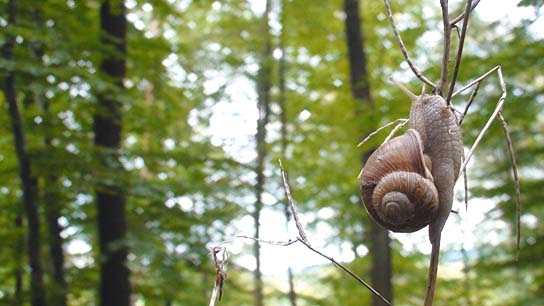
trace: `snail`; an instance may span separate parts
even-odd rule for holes
[[[402,86],[399,87],[412,98],[410,114],[410,129],[403,135],[392,139],[381,146],[369,157],[360,175],[361,195],[366,208],[370,216],[381,225],[390,230],[400,232],[414,232],[429,224],[429,238],[432,246],[425,306],[432,305],[437,274],[441,234],[452,207],[454,185],[459,175],[463,154],[463,147],[460,127],[455,115],[444,99],[438,95],[425,95],[417,96]]]
[[[442,97],[437,95],[427,95],[417,96],[403,88],[413,98],[410,113],[410,129],[403,135],[392,139],[380,146],[368,159],[360,175],[361,195],[369,215],[378,223],[391,231],[400,232],[414,232],[428,225],[430,242],[438,240],[451,209],[453,198],[453,188],[458,176],[463,155],[463,147],[461,139],[461,131],[455,115]]]
[[[375,220],[384,227],[396,232],[414,232],[429,224],[431,218],[438,209],[438,194],[430,171],[432,164],[429,156],[424,156],[422,143],[419,133],[413,128],[403,135],[392,139],[380,147],[369,157],[361,176],[362,197],[368,212]]]

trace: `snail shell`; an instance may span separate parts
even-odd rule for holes
[[[366,208],[370,216],[378,223],[388,229],[397,232],[414,232],[428,225],[438,209],[438,194],[430,171],[432,167],[430,158],[423,154],[423,145],[419,134],[415,129],[410,129],[405,134],[392,139],[381,146],[369,157],[360,175],[361,194]]]

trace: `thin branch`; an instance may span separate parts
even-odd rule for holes
[[[409,121],[410,120],[404,119],[396,119],[400,121],[401,121],[390,133],[384,140],[383,143],[384,143],[390,140],[398,131],[399,130],[405,126]]]
[[[432,306],[434,298],[435,287],[437,278],[437,273],[439,260],[440,246],[441,235],[439,234],[437,238],[432,243],[431,257],[429,267],[428,282],[424,306]]]
[[[470,107],[474,101],[475,98],[479,90],[481,84],[481,80],[480,82],[476,83],[476,86],[473,91],[471,95],[463,113],[459,121],[459,125],[461,125]]]
[[[478,136],[461,168],[461,172],[465,170],[466,166],[476,147],[489,127],[494,118],[498,117],[502,125],[509,153],[514,178],[516,203],[517,234],[516,241],[517,248],[516,261],[519,257],[521,235],[521,224],[520,220],[521,216],[521,207],[520,190],[518,170],[512,142],[506,121],[501,112],[506,98],[506,87],[500,66],[497,66],[492,69],[456,92],[453,95],[457,94],[476,84],[476,87],[472,93],[466,108],[460,120],[459,124],[461,124],[480,87],[481,81],[497,70],[502,93],[494,112]]]
[[[465,160],[460,169],[461,173],[465,169],[473,154],[475,149],[489,128],[493,120],[497,117],[503,106],[507,95],[506,88],[502,74],[500,66],[498,66],[491,70],[497,70],[499,76],[501,88],[502,90],[502,94],[493,113],[488,120],[478,136],[477,137],[473,145],[467,155]],[[486,76],[490,73],[488,73],[484,75]],[[481,77],[478,79],[482,79]]]
[[[245,235],[238,235],[233,238],[239,238],[248,239],[262,243],[279,246],[289,246],[301,240],[299,239],[301,238],[291,239],[287,240],[289,241],[280,241],[270,240],[258,239],[254,237]]]
[[[365,143],[370,140],[370,139],[381,131],[392,125],[397,124],[397,126],[400,125],[404,126],[404,125],[410,120],[401,118],[402,119],[397,119],[393,121],[388,123],[381,127],[371,133],[356,146],[359,147],[360,147]],[[396,131],[397,127],[392,131]]]
[[[295,221],[301,240],[309,245],[309,241],[308,240],[302,224],[299,219],[298,216],[291,193],[286,173],[283,167],[281,160],[278,160],[280,167],[281,174],[286,194],[291,212]]]
[[[382,130],[394,124],[398,124],[395,127],[389,134],[382,143],[382,144],[386,142],[392,138],[396,133],[397,131],[406,125],[409,121],[409,119],[405,119],[401,118],[402,119],[397,119],[394,121],[388,123],[369,134],[366,138],[357,145],[357,148],[361,146]],[[361,178],[362,172],[364,168],[362,168],[357,178]]]
[[[466,169],[465,171],[463,171],[464,190],[464,197],[465,207],[465,211],[468,211],[468,177]]]
[[[385,303],[390,306],[392,305],[389,301],[378,292],[369,284],[358,276],[352,271],[337,261],[333,258],[316,249],[309,244],[308,241],[303,241],[299,236],[295,239],[291,239],[287,241],[273,241],[269,240],[257,239],[254,237],[243,235],[239,235],[234,238],[241,238],[248,239],[262,243],[267,244],[281,246],[289,246],[298,242],[302,243],[302,244],[315,253],[328,260],[332,263],[337,267],[349,275],[356,280],[381,299]]]
[[[448,0],[440,0],[443,22],[443,36],[444,44],[442,64],[441,71],[441,75],[440,82],[436,91],[437,94],[443,97],[445,96],[445,92],[444,92],[447,81],[448,71],[449,55],[451,40],[451,29],[449,20],[448,15]]]
[[[220,245],[218,246],[214,246],[209,248],[214,264],[216,268],[216,277],[210,300],[209,306],[214,306],[217,299],[220,301],[222,297],[222,291],[224,283],[227,277],[226,273],[228,260],[228,252],[226,247]]]
[[[464,19],[464,18],[467,13],[465,12],[463,12],[463,13],[456,17],[450,22],[450,26],[453,27],[461,20]],[[471,12],[475,9],[478,4],[479,4],[480,0],[477,0],[473,2],[471,6],[470,11]]]
[[[338,262],[333,258],[324,254],[312,247],[304,241],[299,241],[303,244],[309,249],[330,261],[332,263],[337,267],[355,279],[361,284],[363,285],[370,291],[379,298],[387,305],[391,306],[392,304],[369,284],[359,277],[353,272]]]
[[[279,160],[281,173],[283,178],[284,188],[288,196],[289,206],[291,207],[292,213],[296,223],[297,228],[298,228],[300,237],[296,241],[299,241],[309,249],[315,253],[325,258],[346,273],[356,280],[384,302],[387,305],[391,306],[390,302],[378,292],[369,284],[359,277],[353,272],[338,262],[333,258],[324,254],[310,245],[307,239],[302,239],[301,237],[306,236],[300,223],[296,211],[295,206],[290,193],[290,188],[287,181],[286,177],[286,173],[281,163],[281,160]]]
[[[461,32],[459,42],[459,46],[457,51],[456,60],[451,81],[446,100],[447,104],[450,105],[450,103],[455,85],[459,70],[461,62],[465,39],[468,26],[469,18],[472,5],[472,0],[468,0],[466,7],[465,16]],[[450,27],[451,30],[451,24]]]
[[[501,67],[500,66],[496,66],[487,72],[471,82],[455,92],[454,93],[452,96],[455,96],[460,93],[471,87],[477,83],[481,82],[482,80],[486,78],[491,74],[496,71],[501,69]],[[502,76],[502,71],[501,73],[501,78]]]
[[[514,153],[513,145],[505,118],[503,116],[499,111],[498,117],[502,125],[506,140],[509,153],[510,159],[512,166],[515,188],[516,203],[517,231],[517,235],[516,240],[517,246],[516,261],[519,257],[521,229],[521,207],[520,190],[519,179],[516,160]]]
[[[406,48],[394,21],[391,10],[390,5],[388,0],[384,0],[384,2],[387,12],[394,34],[399,45],[402,53],[405,59],[412,71],[421,81],[430,86],[434,89],[437,86],[433,82],[426,78],[415,66],[413,62],[409,56]]]

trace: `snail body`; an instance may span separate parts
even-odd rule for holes
[[[456,118],[444,99],[437,95],[428,95],[416,96],[410,93],[412,98],[412,106],[410,112],[410,128],[405,134],[390,140],[377,149],[368,159],[361,173],[360,180],[362,198],[369,215],[378,223],[390,230],[397,232],[414,232],[428,225],[431,243],[438,239],[451,210],[454,184],[457,179],[463,154],[460,128]]]
[[[448,217],[451,211],[453,200],[455,182],[457,181],[463,157],[463,148],[461,130],[457,119],[452,110],[441,96],[437,95],[423,95],[418,97],[412,97],[412,104],[410,112],[410,127],[418,131],[420,134],[424,147],[423,151],[432,161],[431,171],[435,185],[438,191],[439,201],[438,211],[429,224],[429,236],[431,243],[437,241]]]

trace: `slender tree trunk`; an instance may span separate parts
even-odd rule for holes
[[[55,285],[51,293],[51,301],[54,305],[63,306],[67,305],[66,293],[67,287],[64,270],[64,260],[63,241],[61,236],[62,228],[58,222],[61,210],[58,195],[55,190],[58,179],[56,176],[46,176],[46,188],[49,188],[44,195],[44,202],[47,207],[46,211],[47,225],[49,237],[49,251],[51,259],[52,273],[52,279]],[[47,145],[51,145],[49,141]]]
[[[22,188],[22,199],[28,227],[27,240],[27,244],[31,277],[30,281],[31,291],[31,306],[46,306],[46,301],[45,290],[43,280],[43,268],[41,260],[41,239],[39,215],[36,200],[37,196],[37,183],[31,172],[31,160],[26,149],[27,144],[24,132],[23,124],[23,120],[19,110],[15,85],[16,83],[15,71],[8,71],[3,82],[3,88],[6,101],[8,105],[8,111],[10,118],[18,164],[19,172]],[[15,47],[15,36],[8,32],[2,51],[2,55],[5,60],[9,61],[13,59],[13,51]],[[16,26],[16,19],[17,9],[15,0],[11,0],[7,2],[8,10],[8,26]]]
[[[369,117],[366,112],[373,112],[373,106],[366,60],[364,40],[362,29],[362,23],[359,14],[359,4],[358,0],[344,0],[344,9],[346,14],[345,25],[347,45],[348,49],[350,73],[350,79],[352,94],[353,98],[358,102],[355,109],[357,114]],[[391,281],[392,273],[390,242],[388,231],[371,220],[369,233],[370,251],[372,260],[371,271],[371,279],[373,287],[391,302],[393,297]],[[372,306],[385,305],[380,299],[373,295],[372,300]],[[362,160],[365,161],[371,153],[367,152],[362,155]],[[364,133],[369,133],[372,131],[364,131]]]
[[[281,6],[280,18],[281,32],[278,47],[282,54],[279,60],[278,79],[279,94],[278,101],[280,109],[281,156],[284,157],[287,151],[288,138],[287,140],[287,125],[286,94],[286,75],[287,71],[286,62],[286,57],[284,44],[285,36],[285,14],[284,1],[280,0]],[[289,302],[291,306],[297,306],[297,296],[294,283],[294,275],[291,267],[289,266],[287,270],[288,288],[289,286],[288,296]],[[287,199],[285,199],[284,212],[286,223],[286,227],[288,230],[288,226],[291,216]]]
[[[15,266],[15,275],[14,306],[23,306],[23,269],[24,247],[24,242],[21,236],[17,236],[17,242],[15,248]],[[23,224],[23,216],[18,208],[15,219],[15,227],[18,232],[22,232]]]
[[[64,270],[64,259],[63,240],[61,236],[62,228],[59,224],[58,221],[61,216],[62,205],[58,190],[58,177],[52,168],[43,178],[44,183],[43,194],[43,199],[46,216],[46,220],[48,236],[48,245],[51,264],[51,277],[54,285],[50,291],[50,302],[54,305],[63,306],[67,305],[66,293],[67,287]],[[37,94],[26,94],[30,104],[37,104],[40,108],[47,128],[53,127],[53,116],[51,116],[49,108],[49,102],[43,95]],[[31,48],[32,54],[36,61],[42,64],[42,58],[44,54],[42,40],[31,41]],[[39,28],[44,26],[42,20],[42,8],[43,2],[39,2],[31,12],[35,25]],[[44,136],[44,145],[46,150],[53,149],[51,136]]]
[[[254,215],[254,221],[255,231],[254,235],[256,239],[260,239],[260,215],[263,207],[262,198],[264,190],[265,180],[264,165],[267,153],[266,144],[266,126],[268,122],[270,94],[270,86],[271,44],[269,30],[269,24],[270,0],[266,1],[266,9],[263,15],[263,27],[264,47],[261,56],[261,65],[259,73],[257,77],[258,113],[256,140],[257,155],[256,176],[257,174],[255,191],[256,195],[256,199]],[[254,244],[254,255],[256,259],[256,267],[254,271],[254,306],[260,306],[264,305],[262,276],[260,254],[260,245],[257,240]]]
[[[94,117],[94,124],[95,142],[100,169],[107,177],[99,177],[96,189],[96,197],[100,254],[100,306],[130,306],[130,291],[129,272],[127,265],[127,257],[128,249],[125,241],[127,232],[124,189],[121,184],[117,182],[123,169],[119,161],[119,149],[121,145],[121,132],[122,128],[121,107],[122,101],[118,98],[123,92],[123,79],[126,73],[126,37],[127,25],[123,1],[104,0],[100,8],[101,30],[102,45],[105,51],[100,70],[109,78],[114,80],[118,90],[113,92],[98,94],[98,108]]]

